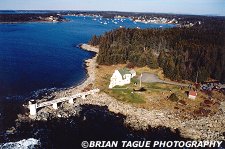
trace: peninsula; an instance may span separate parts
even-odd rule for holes
[[[53,96],[55,99],[63,97],[67,97],[77,93],[87,91],[99,87],[101,90],[101,92],[88,96],[84,99],[80,98],[77,98],[72,105],[66,102],[58,105],[57,110],[52,107],[46,107],[39,109],[35,117],[34,116],[31,121],[27,114],[25,115],[18,114],[17,124],[18,128],[14,130],[21,129],[21,125],[25,122],[33,123],[33,122],[37,121],[41,122],[56,118],[56,119],[65,118],[69,119],[72,116],[79,116],[80,106],[91,105],[95,106],[106,107],[111,112],[117,114],[121,114],[126,117],[124,123],[128,126],[135,130],[162,129],[167,128],[176,134],[178,130],[180,135],[185,138],[188,138],[196,140],[225,140],[223,135],[225,122],[224,119],[225,113],[220,110],[213,114],[210,114],[206,116],[200,116],[196,117],[192,116],[189,112],[182,111],[181,107],[188,103],[180,102],[176,103],[163,99],[151,99],[153,104],[151,109],[147,106],[149,101],[140,102],[140,104],[131,102],[121,101],[120,97],[113,93],[104,86],[107,86],[106,80],[109,82],[107,75],[115,69],[125,65],[119,65],[109,66],[99,65],[95,62],[98,55],[98,48],[90,45],[84,44],[80,47],[86,50],[96,52],[96,56],[91,59],[85,61],[87,66],[88,78],[80,86],[74,87],[61,91],[53,93],[47,97],[41,100],[37,100],[37,104],[46,101]],[[179,109],[166,108],[162,108],[159,104],[164,105],[170,103],[166,106],[174,106]],[[144,95],[141,93],[134,93],[142,96]],[[28,129],[33,129],[32,126]],[[166,91],[165,94],[169,94]],[[159,102],[158,104],[154,102]],[[204,124],[207,122],[207,125]],[[145,71],[147,70],[145,67]]]
[[[36,13],[38,14],[20,13],[22,14],[0,14],[0,23],[12,23],[29,22],[61,22],[66,20],[59,14],[52,13],[54,14],[48,13],[40,14]]]

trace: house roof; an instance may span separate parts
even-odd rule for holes
[[[197,96],[197,92],[195,91],[189,91],[189,95],[196,96]]]
[[[122,69],[120,69],[118,70],[121,75],[124,76],[126,74],[131,74],[129,70],[130,69],[124,68]]]

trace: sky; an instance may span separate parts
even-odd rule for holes
[[[0,10],[92,10],[115,11],[121,11],[144,12],[168,13],[188,14],[209,15],[216,15],[225,16],[225,0],[0,0]]]

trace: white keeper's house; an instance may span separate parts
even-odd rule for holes
[[[110,80],[110,84],[109,87],[110,89],[118,85],[118,86],[122,86],[128,84],[130,84],[131,80],[131,77],[132,79],[135,75],[136,77],[136,73],[133,69],[131,70],[127,69],[129,68],[122,68],[124,69],[115,70]]]

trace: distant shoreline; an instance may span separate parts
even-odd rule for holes
[[[21,23],[38,22],[54,22],[52,23],[57,22],[62,22],[67,20],[65,19],[59,14],[52,13],[40,14],[33,14],[25,13],[23,14],[0,14],[0,23],[2,24],[6,24]]]
[[[1,22],[0,20],[0,24],[17,24],[30,23],[54,23],[65,22],[69,22],[69,20],[64,20],[60,21],[24,21],[10,22]]]

